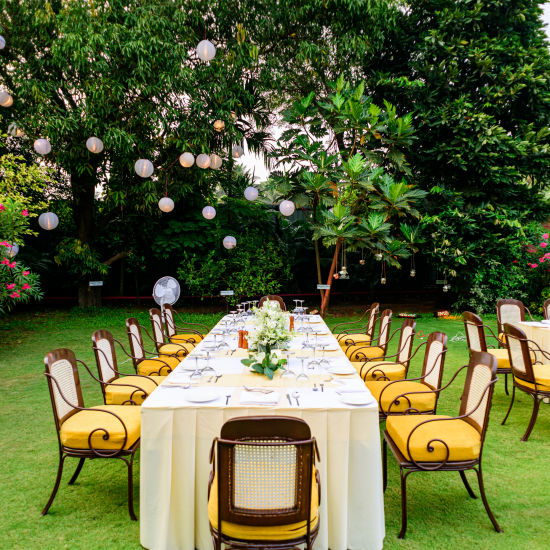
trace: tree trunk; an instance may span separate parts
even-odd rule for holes
[[[316,260],[317,278],[318,284],[322,284],[322,278],[320,260],[319,244],[317,238],[314,242],[315,256]],[[322,303],[324,296],[324,292],[321,288],[319,291],[320,293],[321,303]]]
[[[327,285],[331,285],[332,283],[334,273],[336,269],[338,255],[340,251],[342,243],[342,239],[340,237],[337,241],[329,274],[327,282]],[[328,307],[329,300],[330,294],[330,286],[325,292],[321,308],[321,316],[325,317]]]

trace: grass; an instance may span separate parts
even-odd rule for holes
[[[59,492],[48,516],[39,516],[53,486],[57,464],[57,444],[47,385],[43,374],[43,358],[46,352],[57,347],[68,347],[95,369],[90,337],[93,330],[107,328],[125,344],[124,319],[135,315],[147,328],[149,324],[144,308],[103,309],[89,312],[74,310],[15,314],[0,322],[0,447],[3,459],[0,474],[3,501],[0,510],[3,549],[26,549],[36,547],[44,549],[139,549],[139,524],[130,521],[127,514],[125,465],[118,461],[87,461],[75,486],[69,487],[67,482],[76,464],[76,459],[68,460]],[[510,400],[504,393],[503,381],[498,381],[495,393],[483,458],[486,487],[489,502],[504,532],[500,535],[494,532],[480,500],[469,499],[457,473],[417,473],[408,477],[409,526],[406,539],[400,542],[396,537],[400,524],[400,498],[398,469],[390,453],[387,491],[385,495],[386,535],[384,549],[402,549],[419,550],[447,548],[505,549],[516,548],[542,549],[548,546],[543,528],[550,509],[550,411],[544,406],[528,443],[519,441],[529,420],[532,403],[528,396],[520,393],[506,427],[500,424]],[[418,320],[416,328],[426,334],[437,329],[446,332],[450,339],[444,379],[448,380],[456,369],[468,360],[465,341],[450,341],[463,330],[461,320],[439,320],[425,316]],[[460,377],[440,399],[439,413],[456,415],[460,405],[459,398],[464,378]],[[98,405],[102,399],[98,387],[81,372],[85,404]],[[186,318],[212,326],[222,314],[186,314]],[[418,375],[421,359],[413,363],[410,374]],[[139,490],[139,460],[135,475],[136,495]],[[328,317],[330,327],[346,318]],[[474,473],[468,475],[476,492]],[[136,511],[140,500],[135,496]],[[125,364],[129,373],[132,366]]]

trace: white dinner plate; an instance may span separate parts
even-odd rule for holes
[[[356,369],[351,365],[334,365],[336,366],[331,366],[328,370],[329,373],[337,375],[349,375],[357,373]]]
[[[339,397],[342,402],[346,404],[353,405],[366,405],[372,403],[373,399],[371,395],[367,392],[345,392],[347,393],[342,393]]]
[[[190,388],[185,394],[185,399],[190,402],[197,403],[204,403],[211,402],[216,400],[221,396],[215,391],[211,390],[207,388]]]

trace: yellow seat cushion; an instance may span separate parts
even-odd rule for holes
[[[154,358],[141,360],[137,367],[137,373],[141,375],[150,376],[165,376],[180,363],[180,358],[169,356],[161,356],[158,361]],[[151,374],[153,373],[160,373],[158,374]]]
[[[336,335],[341,347],[346,348],[350,345],[354,345],[358,344],[365,345],[370,345],[371,338],[365,334],[357,333],[353,333],[351,334],[342,334]]]
[[[550,391],[550,364],[534,364],[533,367],[533,372],[537,385],[531,383],[517,378],[514,379],[520,384],[534,390],[537,389],[540,391]]]
[[[105,431],[96,431],[91,438],[91,444],[94,449],[120,449],[124,445],[124,449],[130,448],[140,437],[140,417],[141,407],[118,405],[104,405],[90,408],[76,413],[65,421],[60,428],[60,438],[63,445],[76,449],[90,449],[88,438],[92,431],[100,428],[106,430],[110,436],[107,440],[103,439]],[[125,433],[124,428],[119,420],[111,414],[100,412],[92,412],[100,410],[114,412],[125,424],[127,432],[127,438],[124,444]]]
[[[137,404],[141,404],[147,396],[151,394],[166,377],[162,376],[151,378],[140,376],[123,376],[109,383],[105,388],[105,400],[107,405],[122,405],[125,401],[132,400]],[[143,391],[136,390],[135,386],[142,389],[147,395],[144,396]]]
[[[507,342],[507,338],[505,333],[499,333],[498,336],[499,340],[500,340],[506,344]]]
[[[345,352],[350,361],[363,361],[367,359],[378,359],[384,357],[384,351],[382,347],[376,346],[351,345],[345,348]]]
[[[353,365],[364,380],[372,381],[385,376],[391,381],[396,380],[403,380],[406,376],[406,369],[404,365],[400,363],[389,361],[374,361],[370,362],[352,362]],[[382,376],[381,371],[384,373]]]
[[[445,460],[448,452],[442,443],[432,440],[439,439],[444,440],[449,448],[448,462],[474,460],[478,458],[481,450],[481,438],[479,433],[472,425],[461,419],[430,422],[423,425],[415,431],[410,440],[410,449],[413,459],[419,462],[439,462]],[[411,457],[407,451],[407,442],[409,435],[416,426],[425,420],[451,418],[443,415],[426,415],[410,414],[412,415],[388,416],[386,423],[386,430],[401,452],[410,461]],[[430,441],[433,448],[432,453],[427,448]]]
[[[193,333],[189,333],[187,334],[176,334],[170,337],[170,341],[173,343],[187,343],[196,344],[200,342],[203,338],[201,335]]]
[[[227,536],[235,539],[248,540],[291,540],[306,535],[307,531],[307,525],[305,521],[289,524],[274,526],[260,526],[242,525],[230,522],[222,521],[222,533]],[[208,501],[208,515],[210,523],[214,528],[218,529],[218,504],[217,481],[217,473],[213,480]],[[311,504],[310,527],[313,531],[319,520],[319,500],[318,487],[315,475],[313,475],[312,484],[312,499]]]
[[[391,383],[387,381],[367,381],[366,385],[379,404],[380,410],[385,413],[397,413],[402,412],[409,408],[414,408],[421,412],[425,412],[434,410],[436,403],[436,394],[432,392],[428,386],[420,382],[403,380]],[[393,403],[397,397],[408,392],[430,392],[428,393],[420,393],[409,395],[405,398],[400,398],[398,404]],[[391,384],[383,393],[382,392],[389,384]],[[382,393],[382,401],[379,400]]]
[[[171,343],[162,345],[159,349],[159,355],[166,355],[173,356],[184,357],[190,353],[194,348],[194,344],[175,344]]]
[[[508,350],[504,348],[499,349],[487,349],[487,351],[497,359],[497,368],[511,368],[509,359]]]

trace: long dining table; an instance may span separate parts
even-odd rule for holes
[[[209,455],[213,439],[218,436],[222,425],[230,418],[257,415],[282,415],[302,418],[308,423],[318,444],[321,460],[317,465],[321,479],[320,529],[314,548],[321,550],[378,550],[382,548],[385,533],[380,439],[377,404],[320,316],[304,315],[286,352],[288,372],[278,371],[272,381],[261,375],[252,373],[240,360],[248,356],[247,350],[237,348],[234,316],[225,316],[145,401],[141,408],[140,503],[140,539],[143,546],[151,550],[206,550],[212,547],[207,510],[207,488],[211,467]],[[253,331],[253,315],[244,319],[242,327]]]

